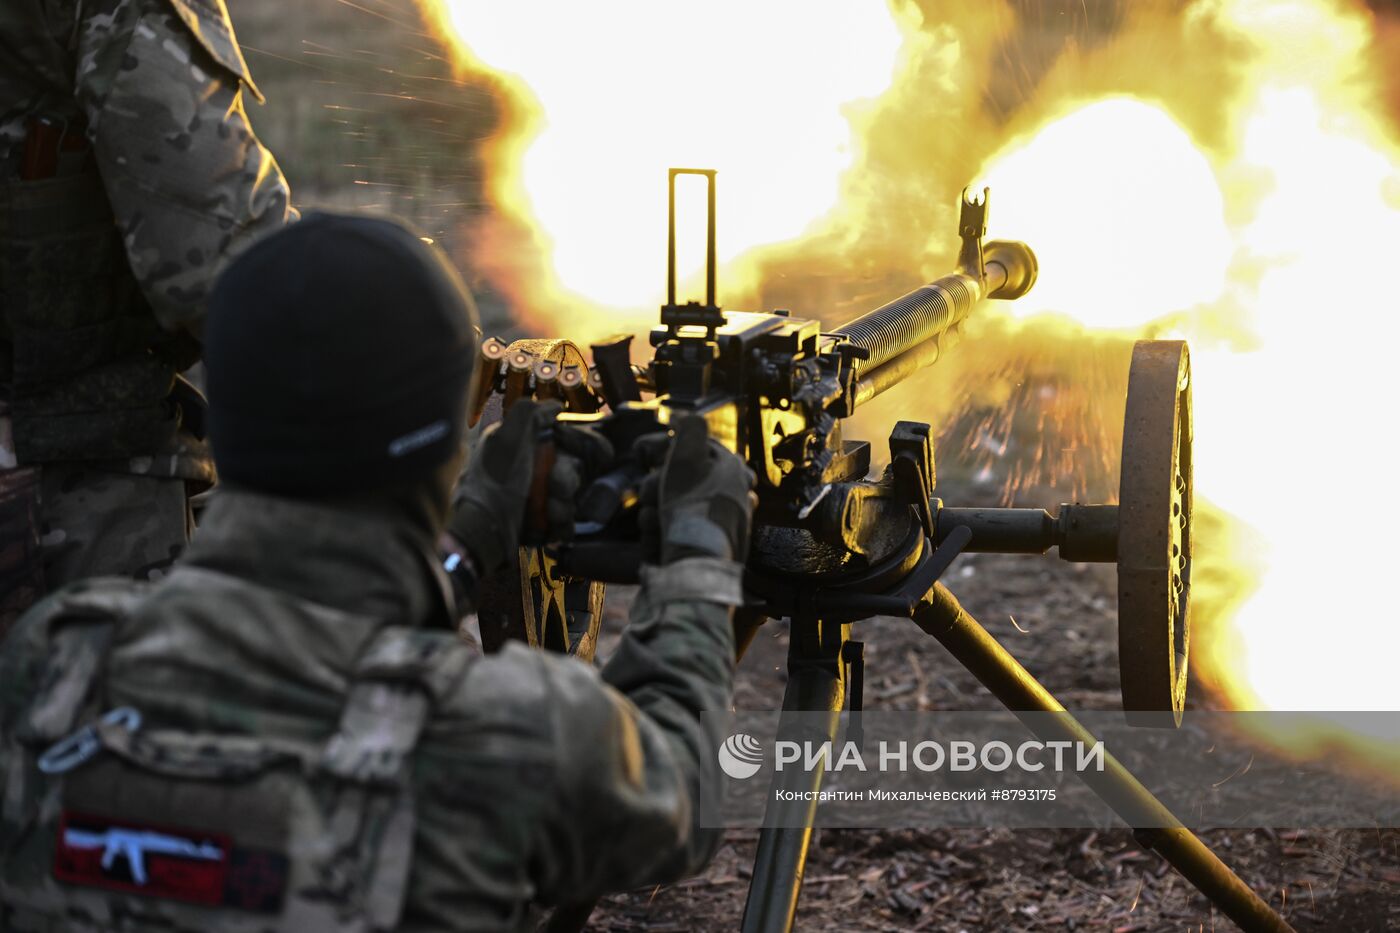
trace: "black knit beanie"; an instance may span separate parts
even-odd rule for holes
[[[396,221],[372,217],[315,213],[259,241],[230,265],[212,292],[204,334],[211,444],[221,479],[232,484],[289,496],[316,497],[356,493],[423,478],[454,456],[460,446],[476,351],[475,310],[471,298],[442,253]]]

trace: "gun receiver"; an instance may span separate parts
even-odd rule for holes
[[[618,450],[627,450],[639,435],[663,429],[677,411],[705,416],[712,436],[743,457],[758,477],[761,525],[802,529],[816,541],[862,559],[880,551],[886,543],[871,544],[875,526],[902,526],[901,516],[913,508],[931,534],[928,494],[932,488],[932,456],[915,469],[928,472],[923,480],[865,482],[871,463],[869,443],[842,439],[841,422],[860,405],[937,359],[940,338],[961,324],[983,298],[1018,298],[1033,286],[1037,270],[1035,256],[1025,244],[1007,241],[984,242],[989,193],[962,196],[959,226],[961,245],[957,270],[831,331],[787,312],[723,312],[716,301],[714,172],[674,168],[670,174],[672,215],[669,239],[667,302],[649,339],[656,352],[643,377],[628,378],[627,364],[617,357],[626,343],[620,337],[593,347],[597,385],[613,414],[598,414],[596,405],[563,417],[588,422],[608,434]],[[625,461],[584,494],[588,504],[576,541],[560,558],[572,573],[609,581],[631,580],[637,569],[630,559],[618,559],[631,535],[624,511],[634,497],[624,488],[642,473]],[[705,302],[676,303],[674,185],[679,174],[701,174],[710,182]],[[590,555],[590,537],[599,545]]]

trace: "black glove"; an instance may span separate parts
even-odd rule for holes
[[[580,425],[556,422],[553,431],[555,459],[549,475],[547,516],[548,528],[543,541],[526,543],[552,543],[568,541],[573,538],[577,499],[582,489],[610,466],[614,459],[613,445],[601,434]]]
[[[639,439],[636,449],[643,462],[662,463],[660,471],[650,475],[642,485],[640,523],[644,559],[663,565],[689,557],[704,556],[743,561],[747,554],[752,513],[756,503],[754,476],[742,460],[710,437],[703,417],[689,416],[674,423],[674,442],[662,434]]]
[[[505,565],[519,548],[541,441],[552,436],[555,446],[555,458],[549,474],[544,536],[547,541],[566,540],[573,532],[574,499],[583,481],[612,460],[612,447],[606,439],[587,428],[554,423],[562,406],[557,401],[541,402],[523,398],[512,406],[501,423],[483,438],[459,486],[455,508],[448,525],[449,532],[466,548],[480,574],[490,573]]]

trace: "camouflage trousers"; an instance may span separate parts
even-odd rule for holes
[[[186,546],[193,526],[184,480],[106,471],[83,464],[53,464],[0,471],[0,637],[24,609],[38,598],[76,580],[97,576],[115,575],[144,580],[161,577]]]

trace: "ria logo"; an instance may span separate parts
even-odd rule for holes
[[[762,744],[752,736],[744,733],[736,733],[725,740],[718,750],[718,761],[725,774],[734,779],[747,779],[755,775],[761,768],[764,756]]]

